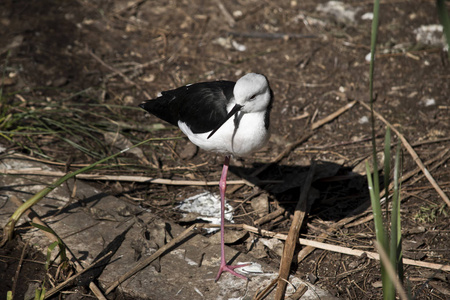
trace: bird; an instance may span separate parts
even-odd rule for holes
[[[239,78],[236,82],[223,80],[217,81],[202,82],[186,85],[175,89],[162,92],[159,97],[143,102],[139,106],[151,114],[179,128],[193,144],[207,151],[219,153],[225,155],[219,186],[221,201],[221,222],[220,226],[221,238],[221,259],[219,271],[215,279],[216,283],[224,272],[228,272],[240,278],[248,280],[246,277],[233,270],[249,264],[227,265],[225,257],[224,234],[224,219],[226,180],[231,157],[240,158],[248,156],[263,147],[268,141],[270,137],[270,116],[273,100],[273,92],[266,76],[255,73],[249,73]]]

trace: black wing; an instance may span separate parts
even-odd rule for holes
[[[161,96],[153,100],[147,101],[139,106],[156,116],[176,126],[178,125],[178,121],[182,121],[188,125],[193,133],[202,133],[211,131],[218,126],[222,120],[226,118],[227,114],[226,108],[228,103],[233,97],[233,91],[235,82],[227,81],[210,82],[198,83],[163,92]]]

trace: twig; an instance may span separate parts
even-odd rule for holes
[[[343,254],[355,256],[360,256],[366,254],[368,258],[379,260],[379,254],[374,252],[370,252],[357,249],[351,249],[351,248],[314,241],[302,238],[298,238],[298,242],[300,245],[309,246],[316,248]],[[287,240],[287,235],[257,228],[255,227],[244,224],[240,225],[234,225],[234,227],[242,228],[247,231],[264,236],[275,238],[282,240]],[[446,265],[421,261],[414,260],[410,259],[403,259],[403,264],[438,270],[446,271],[446,272],[450,271],[450,265]],[[232,225],[228,227],[233,227]],[[214,226],[217,227],[218,225]]]
[[[28,240],[25,244],[23,249],[22,250],[21,256],[18,264],[14,278],[12,289],[11,288],[12,294],[12,299],[14,299],[16,287],[18,282],[19,282],[19,276],[24,259],[25,253],[26,255],[26,251],[28,244]]]
[[[403,144],[423,173],[434,188],[449,207],[450,207],[450,200],[443,190],[440,187],[432,176],[427,169],[417,154],[403,135],[391,124],[382,116],[374,110],[374,114],[384,123],[392,129],[401,140]],[[366,108],[366,109],[370,110],[370,106],[362,101],[358,102]]]
[[[270,284],[266,286],[266,288],[260,292],[257,292],[253,298],[253,300],[260,300],[264,298],[272,288],[276,285],[278,281],[278,277],[274,279],[270,282]]]
[[[181,242],[191,235],[193,230],[199,224],[192,225],[175,238],[171,240],[171,241],[160,248],[152,255],[140,262],[129,270],[129,271],[122,275],[107,288],[105,294],[107,295],[122,283],[138,272],[144,268],[152,262],[161,256],[167,251]]]
[[[374,241],[375,248],[376,248],[381,257],[381,261],[387,272],[397,291],[400,298],[400,299],[404,300],[408,300],[408,298],[407,294],[402,285],[399,278],[390,262],[390,260],[388,256],[381,245],[376,241]]]
[[[439,162],[434,165],[429,167],[429,171],[431,172],[435,170],[442,165],[448,160],[450,159],[450,155],[447,155],[450,150],[450,148],[448,148],[444,150],[439,152],[439,153],[432,162],[425,162],[426,167],[428,165],[429,165],[438,159],[442,159]],[[426,175],[422,174],[423,175],[419,176],[413,180],[412,181],[411,183],[408,183],[408,185],[414,186],[414,184],[418,182],[420,180]]]
[[[214,186],[219,184],[219,181],[205,181],[183,180],[175,180],[138,176],[115,175],[87,174],[82,173],[75,176],[76,179],[93,180],[120,181],[137,182],[143,182],[156,184],[175,185],[207,186]],[[13,175],[30,175],[51,176],[60,177],[66,175],[66,173],[58,171],[53,171],[37,170],[34,168],[32,169],[24,169],[20,170],[2,169],[0,170],[0,174]],[[254,186],[254,185],[245,180],[231,180],[226,183],[232,185],[240,185],[244,184]],[[261,183],[273,183],[273,181],[261,181]]]
[[[450,141],[450,137],[445,137],[447,138],[433,139],[429,140],[425,140],[411,144],[412,147],[416,147],[427,144],[439,143],[443,142]]]
[[[306,215],[307,203],[307,199],[314,175],[316,163],[312,162],[311,166],[301,192],[301,194],[295,210],[294,216],[284,247],[283,255],[281,259],[280,265],[279,278],[275,299],[283,299],[285,294],[286,286],[286,280],[288,279],[296,245],[299,237],[301,226],[303,222]]]
[[[299,115],[295,117],[290,118],[289,120],[291,120],[291,121],[303,119],[308,117],[311,115],[307,112],[305,112],[301,115]]]
[[[13,153],[10,155],[6,156],[6,158],[20,158],[33,161],[41,162],[47,164],[61,166],[66,166],[66,163],[62,163],[30,156],[18,153]],[[199,168],[208,164],[208,162],[202,162],[204,163],[194,164],[190,164],[186,166],[180,166],[172,167],[164,166],[162,167],[162,171],[185,170],[190,170]],[[91,165],[89,164],[78,163],[78,164],[73,163],[75,164],[70,164],[71,167],[85,167]],[[131,164],[122,163],[118,163],[114,165],[117,166],[127,166]],[[98,167],[107,166],[109,166],[106,164],[99,164]],[[36,170],[43,170],[40,168],[33,168]],[[31,168],[26,169],[30,171]],[[121,127],[123,127],[122,124]]]
[[[323,233],[318,236],[314,241],[321,242],[331,234],[350,222],[354,221],[355,219],[359,218],[362,213],[366,213],[367,209],[366,210],[367,204],[363,203],[355,209],[351,212],[350,212],[349,216],[335,223],[331,226]],[[310,254],[315,248],[311,246],[307,246],[302,249],[298,254],[297,261],[300,262]]]
[[[228,23],[230,27],[234,27],[236,24],[236,22],[232,15],[229,12],[224,5],[221,0],[215,0],[215,1],[223,15]]]
[[[285,209],[280,207],[280,208],[262,217],[254,222],[255,225],[261,225],[266,223],[272,220],[285,213]]]
[[[297,289],[294,294],[291,295],[286,299],[291,300],[297,300],[301,298],[308,289],[308,286],[304,285],[306,284],[301,284]]]
[[[276,33],[262,32],[258,32],[252,31],[254,32],[228,32],[228,34],[237,37],[251,38],[270,39],[297,39],[314,38],[318,38],[319,36],[318,35],[308,34],[285,33]]]
[[[311,125],[311,129],[314,130],[329,122],[333,120],[348,110],[354,106],[357,102],[356,100],[353,101],[348,103],[336,111],[324,118],[316,122]]]

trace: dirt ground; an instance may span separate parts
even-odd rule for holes
[[[249,175],[258,167],[271,161],[291,143],[298,141],[311,124],[328,116],[352,101],[368,101],[369,64],[364,58],[369,54],[371,21],[361,17],[372,10],[371,1],[345,1],[347,20],[317,8],[327,1],[258,1],[254,0],[214,1],[193,0],[171,1],[154,0],[112,1],[7,1],[0,2],[0,57],[4,88],[0,114],[1,144],[8,149],[1,154],[4,158],[10,150],[59,166],[64,171],[73,170],[118,151],[121,146],[108,141],[106,133],[119,134],[133,144],[148,138],[182,137],[179,130],[143,112],[137,105],[165,90],[189,83],[219,79],[236,80],[247,72],[265,73],[276,96],[271,116],[272,137],[268,146],[244,161],[234,160],[229,179],[245,178],[258,184],[256,188],[245,185],[228,189],[230,204],[236,208],[235,223],[253,224],[258,217],[247,199],[256,192],[269,195],[271,212],[281,207],[288,211],[281,217],[265,224],[260,228],[286,233],[301,189],[301,181],[312,160],[327,162],[313,184],[315,199],[301,234],[304,238],[313,239],[369,201],[365,178],[358,164],[371,154],[369,111],[358,103],[337,118],[314,130],[312,135],[293,149],[279,163],[271,165],[255,179]],[[450,71],[448,58],[441,45],[427,45],[417,41],[415,30],[421,26],[439,23],[434,2],[429,0],[406,1],[382,2],[374,87],[377,98],[375,108],[405,136],[423,162],[433,159],[428,167],[439,186],[450,196],[449,150],[450,146]],[[403,173],[413,172],[413,176],[403,183],[401,209],[405,258],[450,265],[450,220],[448,206],[422,174],[408,152],[403,150]],[[99,170],[106,174],[141,175],[171,179],[219,180],[223,157],[193,148],[185,138],[150,143],[141,148],[145,155],[127,154]],[[329,251],[317,250],[295,265],[291,270],[343,299],[381,299],[379,262],[362,257],[357,258]],[[95,183],[98,187],[127,201],[156,211],[160,216],[184,223],[180,212],[175,209],[177,202],[199,191],[198,187],[153,185],[110,181]],[[416,299],[445,299],[450,297],[449,273],[405,265],[405,274]],[[349,223],[328,235],[324,242],[373,252],[374,229],[372,220],[362,213],[357,223]],[[1,282],[13,278],[24,241],[17,240],[0,251]],[[20,280],[42,280],[42,265],[25,261],[26,270]],[[279,266],[280,257],[275,251],[265,248],[258,257]],[[386,126],[377,119],[376,125],[377,143],[381,150]],[[278,184],[261,184],[260,180],[279,180]],[[31,251],[27,258],[45,261],[44,257],[36,258]],[[237,244],[239,250],[248,251],[244,244]],[[2,286],[0,299],[7,293]],[[207,187],[209,191],[216,192],[217,187]]]

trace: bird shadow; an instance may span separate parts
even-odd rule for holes
[[[350,216],[356,208],[365,209],[370,206],[366,177],[352,171],[352,169],[332,162],[321,161],[317,161],[312,185],[309,191],[307,203],[307,211],[310,218],[315,217],[325,221],[338,221],[343,218]],[[257,186],[267,192],[277,201],[278,206],[282,207],[289,213],[293,214],[298,201],[310,168],[310,166],[273,164],[260,164],[256,163],[251,167],[230,166],[229,171]],[[255,172],[260,174],[254,176]]]

